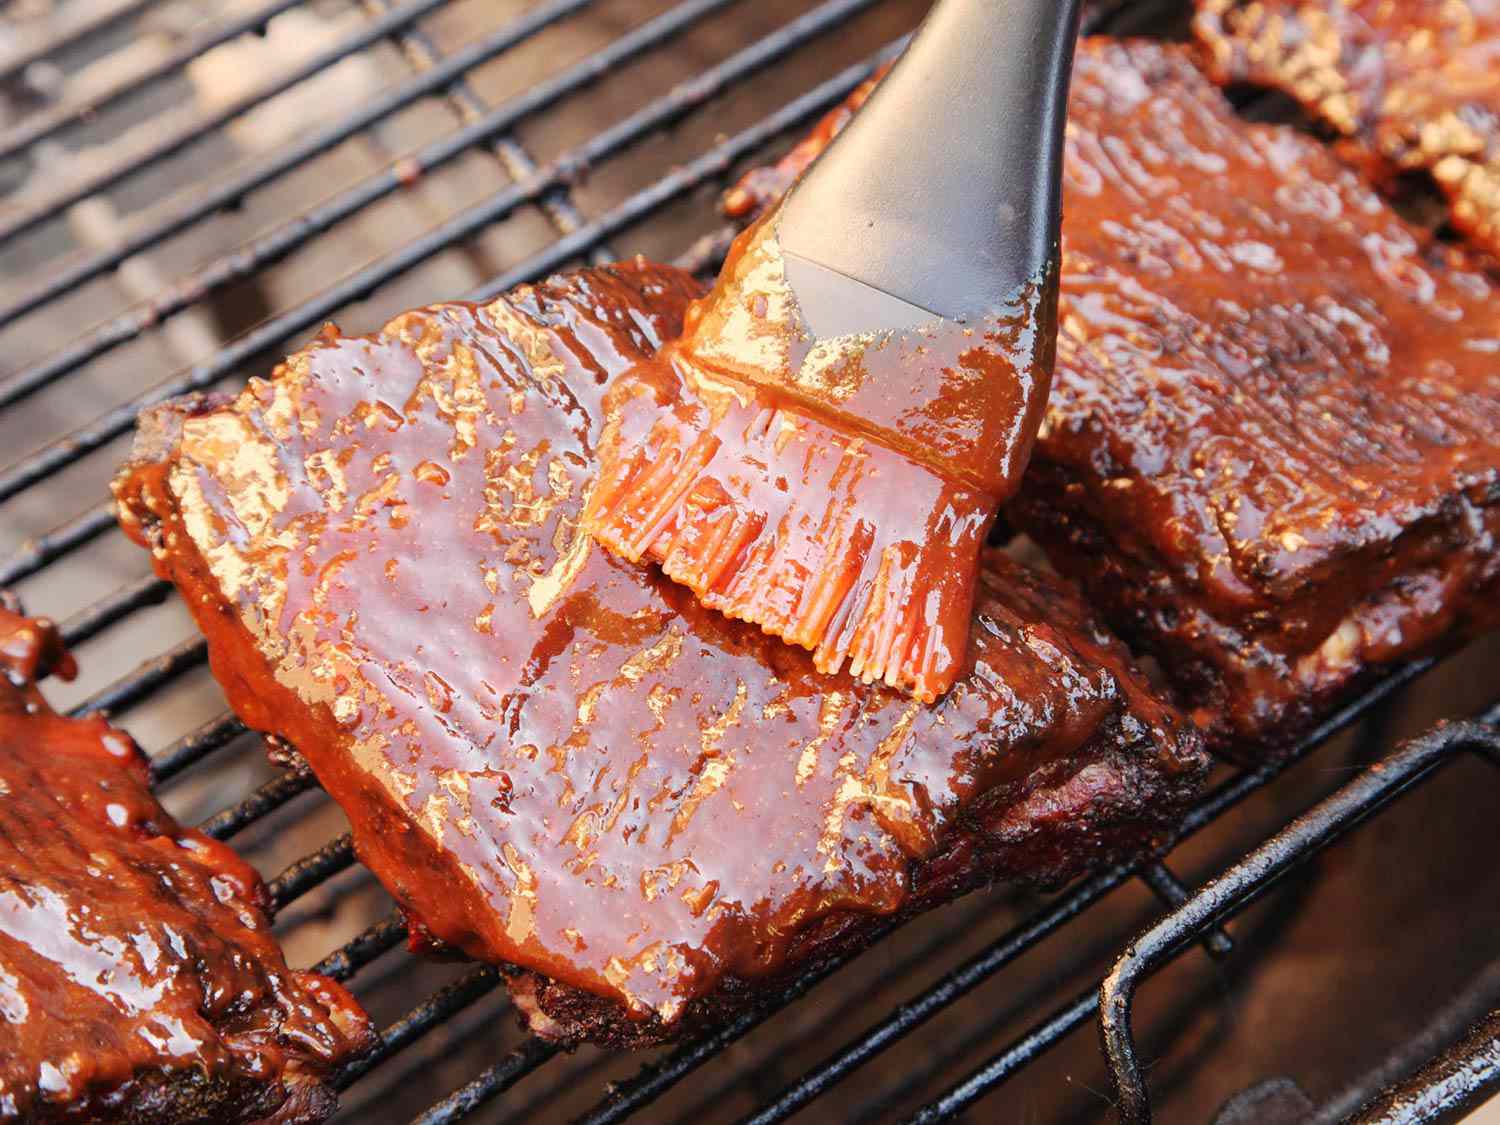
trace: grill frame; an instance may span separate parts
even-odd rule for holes
[[[612,260],[611,239],[829,109],[903,45],[901,39],[838,73],[592,218],[577,205],[572,186],[587,169],[649,139],[879,1],[828,0],[543,164],[515,137],[515,127],[731,6],[736,0],[685,0],[506,102],[490,107],[465,82],[467,74],[555,25],[598,6],[596,0],[544,0],[521,16],[445,56],[419,25],[449,0],[360,0],[369,19],[339,43],[139,156],[0,221],[0,244],[21,236],[347,57],[387,40],[401,48],[415,71],[366,104],[127,235],[119,244],[67,264],[0,308],[0,330],[220,213],[343,142],[423,99],[441,97],[453,108],[459,128],[253,242],[197,268],[154,300],[132,307],[38,363],[0,378],[0,411],[54,384],[237,281],[251,278],[430,172],[474,151],[488,151],[511,178],[510,185],[226,345],[222,350],[29,455],[0,466],[0,504],[38,485],[131,428],[140,409],[181,393],[216,386],[367,293],[523,208],[542,212],[557,237],[466,296],[477,301],[575,262]],[[1221,924],[1279,878],[1458,755],[1472,751],[1500,766],[1500,705],[1409,741],[1193,892],[1172,873],[1165,857],[1339,733],[1366,718],[1437,663],[1428,659],[1400,667],[1325,721],[1272,764],[1235,773],[1199,800],[1161,857],[1120,865],[1086,878],[798,1078],[748,1120],[763,1125],[795,1114],[1128,881],[1140,880],[1165,911],[1125,952],[1099,986],[1078,994],[909,1119],[922,1122],[951,1119],[1084,1023],[1097,1017],[1124,1121],[1149,1121],[1150,1103],[1130,1032],[1131,999],[1142,979],[1199,942],[1216,959],[1234,953]],[[1500,1016],[1497,1012],[1405,1080],[1371,1096],[1359,1120],[1419,1121],[1460,1112],[1500,1087]],[[760,1009],[697,1036],[610,1089],[581,1120],[600,1125],[634,1114],[866,951],[801,973]],[[311,1],[277,0],[201,30],[146,70],[0,132],[0,160],[13,157],[181,70],[194,58]],[[373,1052],[349,1063],[333,1082],[342,1091],[495,989],[502,979],[497,969],[478,965],[385,1027]],[[542,1068],[561,1048],[531,1038],[417,1118],[426,1124],[459,1120]],[[206,644],[194,637],[145,662],[71,709],[111,714],[135,707],[206,660]],[[87,509],[0,560],[0,587],[36,575],[114,526],[106,501]],[[227,840],[318,785],[293,751],[285,771],[199,825],[211,836]],[[81,645],[171,595],[169,585],[149,576],[123,586],[62,622],[68,644]],[[0,58],[0,82],[147,12],[151,0],[117,0],[35,47]],[[355,864],[347,832],[267,880],[274,914]],[[152,755],[153,781],[162,786],[232,743],[246,728],[226,711]],[[314,970],[347,982],[406,938],[405,922],[394,916],[375,923],[317,963]],[[676,263],[701,274],[716,267],[732,234],[723,228],[706,233]],[[1091,31],[1158,5],[1123,2],[1094,6]]]

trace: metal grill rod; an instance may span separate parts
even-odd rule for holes
[[[627,198],[614,209],[468,294],[468,300],[485,301],[519,284],[533,281],[567,265],[603,240],[644,219],[668,203],[703,184],[724,176],[737,160],[782,133],[807,121],[839,100],[904,45],[904,39],[879,52],[869,60],[851,66],[785,106]],[[872,0],[832,0],[815,11],[836,7],[864,7]],[[756,65],[765,65],[775,57],[769,54]]]
[[[153,787],[162,785],[210,754],[222,748],[247,731],[243,723],[230,713],[226,712],[218,717],[209,721],[152,756],[150,761]]]
[[[1197,832],[1272,780],[1383,699],[1408,684],[1430,668],[1435,661],[1426,660],[1403,666],[1355,701],[1335,712],[1300,740],[1282,759],[1226,780],[1188,812],[1173,840],[1179,842]],[[711,1057],[719,1048],[742,1036],[806,990],[796,985],[776,997],[760,1015],[741,1018],[701,1043],[723,1038],[723,1042],[706,1051],[697,1043],[685,1045],[662,1062],[644,1067],[636,1077],[620,1084],[581,1121],[596,1125],[620,1121],[645,1106]],[[1021,930],[1056,929],[1050,916],[1058,915],[1058,922],[1076,916],[1100,896],[1124,882],[1133,873],[1132,865],[1120,865],[1085,880],[1034,918],[1022,923]],[[870,1055],[855,1042],[798,1081],[786,1094],[803,1103],[832,1084],[832,1079],[853,1067],[840,1064],[840,1059],[866,1061]],[[797,1092],[803,1082],[814,1083],[803,1095]],[[995,945],[1009,944],[1012,935],[1005,935]],[[882,1034],[883,1023],[877,1025],[869,1034]],[[925,997],[913,1002],[925,1010]],[[946,989],[947,977],[933,990]],[[1086,995],[1092,1003],[1097,993],[1091,990]],[[828,968],[830,972],[847,962],[841,961]],[[948,977],[958,976],[966,971],[962,968]],[[988,949],[973,960],[984,959]]]
[[[142,12],[153,4],[156,0],[116,0],[112,4],[97,6],[84,17],[65,26],[55,34],[29,47],[8,53],[0,58],[0,84],[17,76],[34,64],[52,55],[68,49]]]
[[[1423,779],[1459,752],[1487,747],[1491,754],[1500,746],[1500,732],[1492,725],[1500,716],[1499,705],[1477,722],[1450,723],[1411,741],[1288,825],[1134,940],[1103,981],[1100,991],[1100,1031],[1116,1089],[1120,1116],[1125,1125],[1146,1125],[1151,1119],[1150,1101],[1131,1031],[1131,1008],[1138,984],[1173,958],[1192,938],[1228,916],[1239,912],[1280,878]]]
[[[534,1038],[529,1038],[511,1054],[414,1120],[412,1125],[436,1125],[460,1119],[507,1090],[561,1052],[562,1047]]]
[[[407,936],[407,924],[398,912],[368,928],[312,967],[311,971],[341,982],[349,980],[361,969],[401,943]]]
[[[997,907],[996,894],[980,888],[960,903],[955,902],[947,925],[920,946],[885,966],[869,987],[835,1007],[822,1006],[818,1009],[816,1022],[806,1027],[798,1025],[789,1041],[777,1043],[779,1057],[823,1043],[839,1028],[847,1026],[853,1014],[874,995],[899,988],[914,974],[931,967],[935,960],[953,949],[953,935],[972,932],[993,915]],[[681,1120],[694,1120],[701,1114],[711,1113],[734,1088],[746,1084],[755,1074],[751,1071],[738,1073],[702,1093],[694,1105],[679,1115]]]
[[[374,46],[424,16],[447,4],[449,0],[411,0],[406,4],[366,24],[343,41],[319,53],[274,80],[177,129],[154,137],[149,145],[76,180],[30,206],[20,208],[11,216],[0,220],[0,245],[53,219],[73,205],[98,194],[170,157],[209,135],[232,120],[346,58]]]
[[[456,215],[396,251],[359,270],[320,295],[273,318],[225,347],[216,357],[176,375],[0,471],[0,501],[8,499],[130,429],[141,410],[172,397],[212,385],[261,352],[268,351],[456,243],[541,197],[583,166],[575,148],[526,183],[512,185],[487,200]],[[733,0],[685,0],[665,14],[623,36],[560,75],[530,88],[526,93],[498,108],[483,124],[465,128],[398,162],[394,169],[361,184],[230,257],[220,259],[180,286],[195,301],[220,285],[255,272],[373,202],[404,186],[413,177],[454,157],[599,78],[624,61],[664,41]],[[674,94],[653,102],[680,114],[705,99],[686,100]],[[168,293],[158,315],[183,306],[179,294]],[[641,140],[639,135],[620,139],[623,144]]]
[[[446,164],[601,77],[603,72],[687,29],[692,24],[735,0],[688,0],[550,80],[537,85],[476,121],[398,161],[391,167],[313,208],[302,216],[232,252],[207,263],[149,301],[102,324],[59,353],[6,379],[0,396],[21,397],[54,382],[92,360],[132,340],[230,284],[257,273],[379,201],[408,187],[414,179]],[[473,225],[439,245],[397,273],[494,221],[506,218],[518,202],[497,214],[492,199],[449,220],[449,224],[468,217]],[[319,301],[320,315],[309,320],[304,315],[286,335],[302,330],[334,309]],[[540,189],[520,202],[534,202],[543,195]],[[447,0],[422,0],[433,5]],[[560,176],[547,190],[563,182]]]
[[[1460,1041],[1410,1078],[1383,1091],[1364,1106],[1349,1120],[1354,1125],[1413,1125],[1418,1122],[1452,1120],[1476,1107],[1500,1087],[1500,1011],[1496,1011],[1475,1025]]]
[[[180,70],[200,55],[239,36],[259,30],[276,16],[304,4],[306,0],[275,0],[254,11],[193,37],[149,66],[131,74],[83,99],[66,102],[0,133],[0,160],[4,160],[76,123],[95,117],[101,110],[147,86]]]
[[[491,147],[496,159],[512,181],[532,176],[538,169],[537,163],[518,138],[508,133],[496,138]],[[584,221],[567,187],[541,198],[538,205],[556,231],[563,234],[569,233]],[[461,74],[448,88],[446,97],[461,124],[469,124],[482,118],[491,108],[473,89]],[[441,63],[442,56],[429,36],[419,27],[396,37],[401,47],[419,70],[425,70]],[[390,0],[364,0],[368,5],[389,6]],[[613,260],[614,254],[606,248],[598,257],[602,260]]]
[[[77,516],[22,544],[0,567],[0,586],[7,586],[38,572],[57,559],[95,539],[104,531],[116,526],[112,502],[107,499],[96,504]]]
[[[328,844],[288,866],[283,872],[266,884],[271,903],[271,912],[275,914],[297,898],[354,865],[355,857],[352,835],[346,832]]]
[[[1003,1082],[1038,1056],[1051,1048],[1099,1012],[1101,992],[1097,986],[1086,990],[1063,1008],[1036,1024],[1017,1042],[976,1069],[944,1094],[914,1115],[910,1121],[924,1123],[948,1120]],[[1237,799],[1233,791],[1252,775],[1243,775],[1242,779],[1233,779],[1217,792],[1218,802]],[[1378,700],[1368,698],[1355,706],[1364,707]],[[1412,679],[1411,674],[1400,677],[1403,683]]]
[[[434,995],[381,1032],[377,1043],[370,1051],[347,1064],[335,1075],[331,1084],[336,1090],[343,1091],[384,1061],[411,1044],[459,1011],[494,991],[501,979],[499,972],[491,966],[482,966],[438,990]]]
[[[289,769],[267,782],[244,800],[208,818],[198,825],[199,830],[216,839],[223,840],[235,834],[251,823],[301,794],[319,787],[310,769]]]
[[[526,41],[548,27],[589,7],[595,0],[552,0],[437,62],[430,69],[376,97],[354,113],[254,162],[251,167],[223,184],[201,193],[195,191],[184,203],[129,234],[117,245],[92,255],[0,308],[0,328],[61,296],[212,215],[236,205],[248,195],[414,103],[451,85],[467,72]],[[47,384],[34,378],[30,382],[13,376],[0,383],[0,408]]]
[[[60,625],[60,632],[66,645],[72,649],[90,639],[111,625],[129,616],[138,610],[163,603],[172,589],[169,583],[149,575],[117,589],[97,602],[73,615]]]
[[[206,662],[207,653],[206,644],[200,637],[179,643],[159,656],[141,663],[131,672],[71,708],[67,714],[72,717],[93,713],[115,714],[134,705],[163,685],[189,670]]]

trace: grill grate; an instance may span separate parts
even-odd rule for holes
[[[381,204],[479,152],[510,181],[164,379],[0,468],[0,504],[47,484],[64,505],[72,492],[57,477],[127,432],[144,407],[239,377],[323,321],[520,213],[543,217],[551,237],[467,295],[478,300],[578,261],[610,261],[615,238],[635,234],[836,102],[901,46],[899,38],[726,136],[717,136],[662,175],[593,212],[578,199],[589,172],[649,147],[704,108],[741,95],[756,77],[877,8],[893,8],[908,28],[922,5],[873,0],[823,0],[556,155],[539,160],[519,137],[524,128],[743,5],[733,0],[683,0],[613,36],[572,64],[546,73],[506,101],[487,104],[473,76],[584,18],[610,19],[612,4],[587,0],[541,0],[448,53],[433,26],[463,0],[362,0],[355,29],[248,92],[164,130],[120,157],[105,157],[43,193],[0,208],[0,251],[56,228],[74,207],[154,172],[163,162],[344,61],[390,44],[408,64],[409,75],[229,174],[126,225],[112,242],[63,259],[0,297],[0,330],[29,324],[84,286],[107,279],[143,254],[169,250],[225,212],[283,185],[313,162],[432,99],[454,112],[459,126],[230,251],[178,272],[175,283],[0,379],[0,410],[16,409],[62,385],[85,385],[91,368],[297,255],[339,239]],[[1148,889],[1167,912],[1123,954],[1105,979],[1064,1003],[915,1113],[918,1122],[950,1119],[1097,1016],[1125,1120],[1147,1120],[1150,1103],[1131,1037],[1130,1011],[1137,984],[1197,942],[1215,959],[1231,959],[1235,946],[1220,924],[1292,868],[1463,751],[1500,763],[1499,708],[1409,742],[1193,891],[1159,861],[1104,870],[1051,901],[804,1072],[758,1092],[757,1124],[785,1120],[939,1016],[1015,960],[1132,881]],[[336,9],[318,0],[278,0],[194,28],[148,63],[0,130],[0,165],[21,160],[173,81],[209,52],[294,11]],[[756,1011],[668,1051],[607,1088],[580,1120],[600,1125],[641,1112],[843,967],[850,958],[807,970]],[[1500,1083],[1500,1031],[1492,1017],[1407,1083],[1380,1094],[1366,1109],[1369,1120],[1420,1120],[1472,1104]],[[1361,723],[1378,729],[1383,706],[1432,666],[1426,661],[1402,668],[1325,722],[1280,763],[1224,778],[1185,819],[1173,847],[1216,824],[1337,733]],[[71,0],[51,36],[0,57],[0,88],[22,82],[40,65],[104,50],[112,37],[125,43],[156,10],[149,0]],[[500,974],[484,966],[457,977],[386,1026],[374,1051],[346,1066],[335,1085],[348,1090],[496,991]],[[45,576],[114,527],[108,504],[99,502],[22,544],[0,563],[0,586]],[[120,714],[149,700],[205,664],[206,645],[194,636],[135,666],[72,708]],[[421,1115],[424,1123],[465,1118],[548,1064],[560,1050],[530,1038]],[[147,575],[125,583],[64,620],[63,633],[74,646],[101,640],[172,596],[167,585]],[[217,839],[233,838],[318,787],[309,770],[290,753],[291,765],[200,825]],[[347,832],[291,864],[267,883],[279,916],[356,866]],[[224,712],[153,754],[153,779],[164,787],[231,747],[246,728]],[[318,962],[316,970],[355,985],[407,936],[403,921],[391,916],[374,922]],[[1172,4],[1094,4],[1092,24],[1151,22]],[[714,267],[728,244],[727,230],[703,235],[677,262],[700,273]],[[886,971],[898,984],[951,944],[942,931]],[[958,932],[981,922],[992,903],[953,907]],[[913,1072],[893,1105],[924,1094],[928,1074]],[[517,1106],[517,1119],[532,1119],[555,1090]],[[604,1067],[604,1055],[559,1081]]]

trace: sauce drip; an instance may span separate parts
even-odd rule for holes
[[[288,970],[265,917],[265,889],[254,871],[224,845],[176,824],[149,793],[147,761],[129,737],[99,717],[65,719],[48,709],[34,683],[49,673],[71,676],[72,665],[51,622],[27,619],[0,606],[0,952],[0,1117],[38,1120],[167,1115],[227,1121],[264,1118],[281,1107],[284,1121],[318,1120],[332,1109],[333,1095],[320,1084],[332,1067],[370,1043],[369,1022],[352,998],[331,980]]]
[[[817,669],[887,683],[930,703],[948,689],[961,670],[981,546],[999,504],[1016,490],[1045,406],[1054,348],[1056,277],[1050,273],[1023,284],[1009,304],[968,325],[940,319],[913,330],[812,340],[788,284],[773,211],[736,241],[713,292],[688,309],[683,336],[612,388],[601,450],[601,478],[584,520],[599,541],[626,559],[657,561],[668,576],[690,587],[704,604],[812,651]]]

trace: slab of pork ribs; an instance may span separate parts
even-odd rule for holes
[[[1317,121],[1347,141],[1338,148],[1377,181],[1395,188],[1402,173],[1428,174],[1448,200],[1453,224],[1493,254],[1500,254],[1500,5],[1487,0],[1199,0],[1194,25],[1210,73],[1218,82],[1275,88],[1294,98]]]
[[[1010,518],[1071,574],[1119,631],[1157,657],[1216,746],[1245,759],[1267,755],[1391,662],[1419,656],[1497,622],[1500,603],[1500,289],[1472,258],[1432,243],[1402,220],[1318,143],[1286,127],[1246,125],[1177,46],[1093,39],[1081,44],[1073,82],[1067,143],[1058,357],[1048,417]],[[772,203],[842,123],[836,113],[774,169],[755,170],[725,197],[730,213],[747,216]]]
[[[988,562],[964,678],[937,706],[812,669],[810,654],[699,606],[691,591],[596,548],[577,525],[593,475],[606,384],[677,332],[698,285],[684,273],[639,262],[571,274],[477,307],[454,303],[408,313],[368,338],[329,332],[236,398],[171,403],[150,417],[116,486],[125,525],[182,592],[209,640],[213,670],[246,722],[294,742],[351,820],[359,853],[425,933],[469,955],[508,966],[512,994],[535,1032],[554,1039],[645,1045],[751,1005],[795,970],[865,944],[882,917],[914,915],[997,878],[1052,885],[1159,841],[1201,781],[1207,762],[1192,724],[1153,698],[1119,646],[1089,623],[1069,590],[998,555]]]
[[[219,1122],[311,1122],[331,1115],[336,1099],[324,1081],[336,1064],[371,1045],[369,1021],[352,997],[330,979],[288,969],[269,928],[264,885],[252,869],[224,845],[175,823],[150,794],[146,759],[127,736],[97,717],[74,719],[52,713],[33,684],[51,670],[66,674],[70,663],[49,623],[26,619],[0,607],[0,1038],[0,1119],[38,1121]]]

